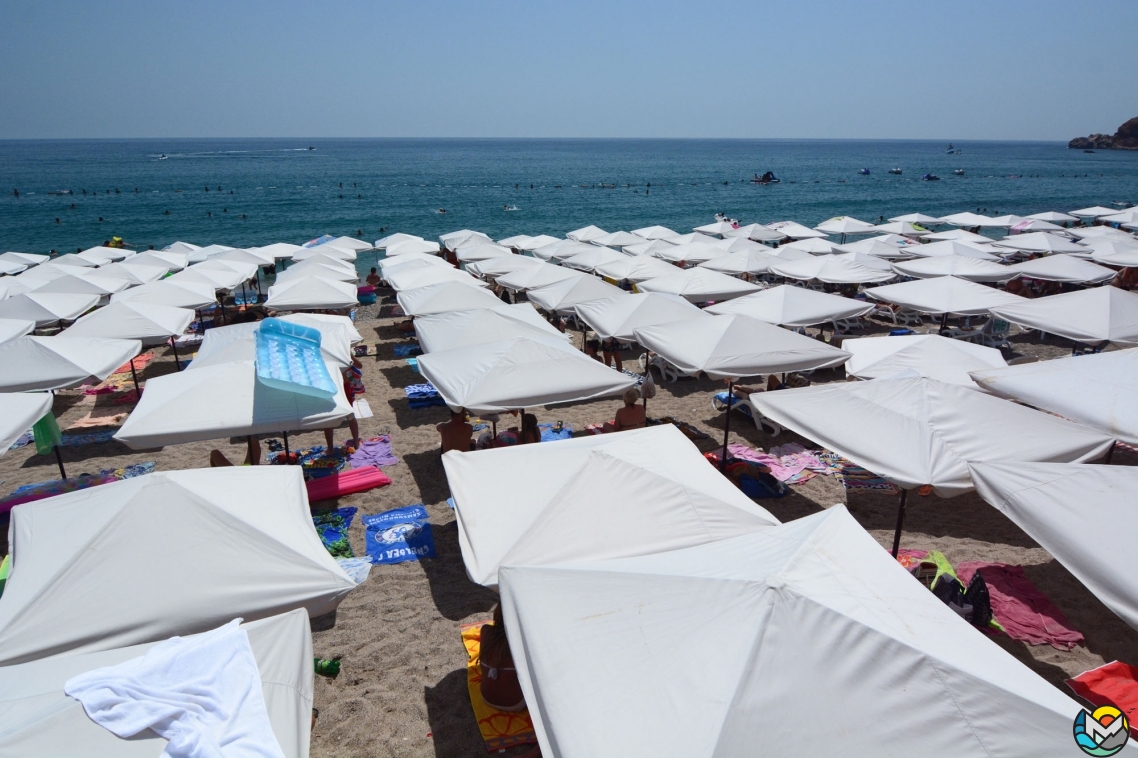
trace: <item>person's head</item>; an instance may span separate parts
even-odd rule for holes
[[[522,425],[523,431],[529,431],[536,430],[537,426],[537,419],[535,415],[530,413],[525,413],[522,417]]]
[[[504,628],[504,619],[500,602],[495,604],[492,614],[494,627]]]
[[[628,388],[623,394],[623,400],[626,406],[632,406],[636,404],[640,398],[640,394],[638,388]]]
[[[377,269],[376,267],[372,267],[370,270],[370,273],[374,275],[375,274],[377,274]]]

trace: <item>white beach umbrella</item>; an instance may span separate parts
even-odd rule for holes
[[[212,629],[237,617],[253,620],[304,607],[312,617],[331,612],[356,585],[329,554],[312,527],[308,500],[299,466],[239,466],[153,473],[76,491],[16,507],[12,515],[13,544],[24,564],[15,563],[0,608],[0,665],[10,665],[66,653],[72,656]],[[46,545],[41,534],[57,535]],[[184,373],[165,378],[181,379],[192,375]]]
[[[823,755],[879,755],[883,744],[903,744],[917,754],[986,758],[993,755],[1044,754],[1071,740],[1072,721],[1082,706],[979,633],[899,567],[841,505],[787,524],[681,550],[636,557],[535,566],[506,564],[498,571],[503,611],[521,685],[543,754],[571,758],[605,755],[675,755],[704,758],[752,755],[758,744],[791,744],[808,729],[813,751]],[[802,713],[828,713],[805,728]],[[833,650],[842,649],[841,664],[835,666]]]
[[[1011,520],[1066,568],[1112,611],[1133,628],[1138,628],[1138,597],[1133,580],[1138,564],[1135,552],[1131,549],[1133,529],[1133,494],[1138,486],[1138,468],[1127,466],[1092,466],[1062,463],[992,463],[976,461],[971,464],[971,474],[981,497]]]
[[[127,300],[114,302],[96,310],[78,320],[60,334],[69,338],[97,338],[139,340],[148,345],[181,335],[195,318],[193,309],[165,306]]]
[[[51,280],[35,280],[27,282],[20,281],[18,277],[4,277],[0,279],[0,301],[4,300],[15,295],[22,294],[44,285]]]
[[[96,276],[104,278],[115,278],[127,282],[131,287],[160,280],[169,272],[169,268],[165,266],[141,265],[133,265],[133,259],[130,261],[108,264],[89,271],[85,276]]]
[[[1100,264],[1123,267],[1138,267],[1138,243],[1134,244],[1109,242],[1103,242],[1091,245],[1093,252],[1090,258]]]
[[[1128,292],[1112,286],[1105,286],[1074,291],[1030,300],[1021,299],[991,307],[992,313],[998,317],[1024,327],[1062,336],[1077,342],[1092,344],[1111,342],[1120,346],[1138,345],[1138,293]]]
[[[54,397],[49,391],[40,393],[0,393],[0,456],[4,455],[12,444],[38,421],[51,411]]]
[[[164,251],[182,254],[189,254],[202,248],[194,244],[181,241],[177,241],[169,245],[168,245],[162,249]]]
[[[474,262],[491,258],[512,255],[512,251],[507,247],[500,245],[488,243],[482,243],[473,245],[460,247],[456,252],[456,256],[459,261],[468,262]]]
[[[704,268],[697,267],[678,271],[671,274],[646,280],[637,285],[638,291],[678,295],[694,303],[717,302],[743,296],[761,290],[759,286],[716,271]]]
[[[216,303],[217,299],[214,288],[209,285],[197,284],[190,282],[174,282],[164,280],[122,291],[112,296],[111,302],[134,302],[154,304],[180,308],[202,308]]]
[[[78,257],[88,261],[95,265],[103,265],[109,263],[123,260],[134,255],[134,251],[121,248],[114,248],[102,246],[97,246],[85,250],[76,254]]]
[[[532,237],[526,242],[519,247],[522,250],[531,252],[546,245],[561,241],[559,238],[548,235],[538,235]]]
[[[941,218],[941,222],[959,227],[983,227],[991,224],[994,219],[988,216],[971,212],[963,212],[945,216]]]
[[[790,238],[797,240],[813,238],[825,238],[826,233],[815,230],[793,221],[788,220],[766,224],[767,228],[777,231]]]
[[[17,264],[27,267],[33,267],[50,260],[50,256],[40,254],[17,252],[6,252],[0,255],[0,261]]]
[[[1096,283],[1110,280],[1117,274],[1114,270],[1068,254],[1055,254],[1007,266],[1018,274],[1034,279],[1072,283]]]
[[[1058,415],[1110,435],[1132,445],[1138,445],[1138,349],[1133,348],[1082,356],[1072,356],[989,370],[978,369],[970,372],[976,383],[990,392]]]
[[[314,276],[305,276],[276,284],[269,288],[265,307],[282,310],[318,310],[347,308],[358,304],[357,287],[352,284]]]
[[[830,219],[816,226],[815,230],[831,235],[840,235],[844,238],[849,235],[870,234],[882,232],[900,233],[892,229],[881,230],[873,225],[855,218],[847,216],[838,216]]]
[[[1117,212],[1117,209],[1108,208],[1101,206],[1094,206],[1092,207],[1069,211],[1071,215],[1081,218],[1095,218],[1112,214]]]
[[[1066,238],[1042,232],[1032,233],[1012,236],[995,242],[995,246],[1030,252],[1057,253],[1071,253],[1088,252],[1084,247]]]
[[[747,239],[758,242],[786,240],[786,235],[781,232],[770,229],[760,224],[754,223],[727,231],[722,234],[726,238],[732,238]]]
[[[462,555],[469,577],[478,584],[496,588],[500,566],[531,566],[650,554],[716,541],[774,526],[780,522],[707,464],[705,457],[674,425],[666,424],[617,434],[588,436],[544,444],[462,453],[454,451],[442,456],[448,484],[454,499]],[[615,524],[618,520],[622,529],[594,529],[597,523]],[[639,534],[635,542],[623,538],[629,529]]]
[[[289,243],[280,242],[249,249],[267,256],[271,256],[274,260],[289,260],[298,252],[304,250],[303,246]]]
[[[626,292],[597,278],[589,276],[583,276],[576,278],[563,280],[527,290],[527,297],[534,305],[550,313],[567,314],[572,313],[578,304],[593,300],[629,296]]]
[[[304,259],[289,266],[277,276],[282,276],[295,271],[325,267],[351,274],[358,277],[358,272],[353,262],[321,254]]]
[[[407,290],[449,281],[458,282],[473,287],[486,287],[486,283],[476,279],[465,271],[461,271],[452,267],[428,266],[409,268],[405,266],[400,266],[393,269],[385,270],[385,278],[393,289],[400,291]]]
[[[522,245],[528,242],[533,238],[530,235],[521,234],[502,239],[497,241],[497,244],[503,246],[511,248],[513,250],[521,250],[521,244]]]
[[[923,258],[941,256],[971,257],[980,260],[994,262],[999,261],[999,252],[1008,253],[990,245],[954,240],[946,240],[914,246],[905,250],[913,256]]]
[[[1138,223],[1138,209],[1134,208],[1130,208],[1122,211],[1103,216],[1098,219],[1103,222],[1124,225],[1129,228],[1131,226]]]
[[[48,281],[33,291],[40,293],[56,293],[93,294],[102,297],[128,289],[131,285],[126,279],[103,277],[96,273],[89,276],[77,277],[79,276],[65,275]]]
[[[734,236],[730,236],[720,240],[711,240],[710,244],[723,250],[728,253],[743,251],[763,251],[770,252],[773,248],[770,247],[744,237]]]
[[[422,237],[415,235],[403,233],[393,233],[375,241],[374,248],[378,250],[384,250],[391,246],[403,243],[409,241],[423,241]]]
[[[707,242],[708,235],[695,232],[690,232],[674,237],[670,237],[663,241],[673,244],[684,244],[694,242]],[[712,237],[711,242],[717,242],[716,238]]]
[[[209,329],[206,334],[193,360],[186,371],[199,371],[206,368],[227,363],[257,360],[257,336],[261,322],[247,322]],[[347,368],[352,363],[351,346],[353,333],[358,334],[350,324],[350,319],[346,328],[342,323],[307,320],[319,318],[342,318],[320,314],[290,314],[280,319],[316,329],[321,333],[320,351],[326,364]]]
[[[632,233],[624,231],[618,231],[598,236],[590,240],[593,244],[612,247],[620,247],[624,245],[630,245],[642,242],[644,238]]]
[[[986,228],[995,228],[1010,229],[1024,222],[1025,218],[1015,215],[1004,215],[1006,216],[996,217],[981,225]]]
[[[354,261],[358,258],[355,251],[350,249],[344,248],[329,243],[309,248],[306,248],[293,254],[292,260],[301,261],[320,256],[324,256],[344,261]]]
[[[1133,243],[1138,241],[1135,235],[1122,230],[1107,226],[1091,226],[1089,227],[1075,227],[1067,229],[1064,233],[1087,244],[1096,237],[1126,243]]]
[[[30,320],[10,319],[5,318],[0,320],[0,343],[29,334],[35,329],[35,322]]]
[[[762,252],[773,257],[786,261],[806,259],[813,256],[813,254],[789,245],[782,245],[777,248],[765,248]]]
[[[467,229],[457,231],[439,236],[440,243],[448,250],[455,250],[460,246],[478,241],[492,243],[493,241],[489,236],[483,233]]]
[[[440,252],[440,245],[436,242],[417,239],[403,241],[386,246],[386,256],[390,257],[401,256],[414,253],[422,253],[436,255]]]
[[[978,386],[969,375],[970,371],[1005,367],[1007,364],[999,350],[961,340],[956,340],[934,334],[864,337],[842,340],[842,348],[852,354],[845,366],[847,375],[869,380],[896,377],[904,372],[974,389]]]
[[[427,266],[454,267],[441,256],[425,253],[407,253],[396,256],[391,256],[379,259],[376,264],[377,269],[382,273],[406,265],[410,265],[416,268]]]
[[[191,442],[242,436],[316,430],[335,426],[353,414],[352,406],[348,404],[341,385],[337,382],[337,394],[330,398],[320,398],[273,388],[257,379],[255,360],[228,362],[194,369],[192,362],[187,370],[150,379],[139,403],[114,438],[134,449],[144,449]],[[335,365],[327,364],[329,375],[336,376],[339,372]]]
[[[276,260],[271,254],[263,253],[255,249],[235,249],[221,254],[215,257],[214,260],[225,261],[235,261],[243,263],[251,264],[259,268],[274,265]]]
[[[911,213],[889,218],[889,222],[896,222],[918,224],[923,226],[936,225],[942,223],[940,218],[930,216],[919,212],[917,213]]]
[[[1078,220],[1075,215],[1054,211],[1048,211],[1029,215],[1025,218],[1044,221],[1057,224],[1061,224],[1073,222]]]
[[[603,340],[614,338],[621,341],[630,342],[635,340],[634,332],[638,328],[680,320],[707,318],[706,313],[679,296],[654,293],[640,293],[623,296],[584,302],[576,305],[574,310],[578,318],[585,322]]]
[[[472,286],[461,281],[445,281],[429,285],[400,291],[396,294],[398,303],[406,315],[415,317],[451,311],[465,311],[502,306],[502,301],[483,287]]]
[[[200,269],[201,264],[195,264],[163,280],[167,282],[180,284],[184,282],[195,284],[203,284],[211,287],[216,290],[229,290],[241,284],[244,280],[239,273],[232,270]]]
[[[15,284],[19,284],[31,290],[37,289],[49,281],[65,276],[74,276],[82,279],[98,269],[49,262],[13,277],[7,277],[0,279],[0,283],[6,284],[10,287]]]
[[[353,320],[348,316],[328,314],[306,313],[296,313],[279,317],[283,321],[295,323],[314,328],[322,334],[322,343],[334,341],[340,344],[352,345],[363,341],[363,337],[355,326]],[[349,356],[337,355],[337,361],[344,357],[348,357],[344,364],[351,363]]]
[[[886,281],[895,277],[892,271],[879,271],[833,255],[823,255],[792,261],[777,260],[771,264],[771,272],[782,277],[805,281],[815,280],[827,283],[848,284]]]
[[[888,302],[924,313],[940,314],[978,315],[994,311],[1002,307],[1029,302],[1025,298],[974,282],[951,276],[942,276],[870,288],[865,291],[866,295],[880,301]]]
[[[0,260],[0,275],[11,276],[23,272],[29,267],[25,264],[4,260]]]
[[[694,227],[693,231],[704,235],[716,237],[721,237],[738,228],[736,225],[726,222],[716,222],[710,224]]]
[[[874,270],[881,271],[892,271],[891,261],[864,253],[856,252],[845,252],[841,253],[835,252],[834,257]]]
[[[189,253],[189,264],[197,264],[206,261],[212,257],[228,251],[234,249],[232,246],[213,244],[208,246],[200,248]]]
[[[82,755],[86,758],[151,758],[165,751],[168,742],[149,728],[129,738],[121,738],[88,717],[81,702],[65,693],[66,682],[79,675],[148,656],[157,642],[85,654],[58,656],[0,668],[0,725],[5,737],[5,746],[30,755]],[[310,712],[313,695],[312,636],[307,612],[301,609],[240,625],[254,658],[262,696],[272,734],[284,757],[297,758],[307,753],[311,740]],[[229,644],[224,639],[207,642],[188,635],[187,643],[209,645],[214,651]]]
[[[593,251],[583,252],[561,259],[561,265],[565,267],[583,271],[593,272],[601,265],[634,260],[629,256],[607,247],[596,246]]]
[[[77,293],[44,293],[33,291],[12,296],[0,301],[0,318],[18,319],[35,321],[38,327],[75,319],[96,305],[100,295]]]
[[[525,408],[583,401],[620,394],[635,384],[635,379],[612,369],[576,350],[559,336],[545,339],[517,338],[428,353],[418,357],[420,373],[438,390],[439,394],[452,409],[464,408],[473,413],[497,413]]]
[[[651,253],[652,256],[666,261],[689,264],[696,264],[724,256],[728,254],[723,248],[713,244],[694,242],[659,249]]]
[[[974,243],[985,244],[992,242],[991,238],[962,229],[947,230],[949,231],[937,232],[925,236],[921,239],[926,242],[945,241],[970,242]]]
[[[1020,234],[1032,232],[1062,232],[1064,228],[1060,225],[1039,219],[1025,218],[1010,227],[1011,234]]]
[[[346,236],[340,236],[320,245],[330,245],[357,252],[368,251],[376,249],[374,245],[363,240]]]
[[[599,237],[606,235],[608,232],[596,226],[591,225],[572,231],[566,234],[567,239],[579,242],[590,242]]]
[[[96,339],[72,339],[60,336],[42,337],[27,335],[0,343],[0,391],[7,392],[42,391],[71,388],[86,383],[101,383],[118,368],[141,352],[141,343],[136,340]]]
[[[675,266],[651,255],[642,255],[638,256],[626,256],[603,263],[597,265],[594,270],[597,274],[617,282],[626,280],[635,284],[653,278],[670,274],[675,271]]]
[[[1021,274],[1014,267],[970,256],[951,254],[893,262],[892,269],[901,275],[923,279],[944,276],[952,276],[978,282],[1000,282],[1012,279]]]
[[[767,273],[770,269],[770,265],[779,259],[765,252],[757,250],[743,250],[699,263],[698,267],[705,268],[722,273],[735,276],[744,274],[755,275]]]
[[[941,498],[967,493],[973,487],[968,468],[969,461],[1040,461],[1083,462],[1101,457],[1114,442],[1111,438],[1077,424],[961,386],[921,376],[830,384],[750,395],[749,402],[763,415],[901,487],[903,492],[927,485]],[[892,552],[898,553],[906,497],[902,496]]]
[[[55,265],[90,268],[94,268],[99,264],[73,253],[69,253],[52,258],[48,263]]]
[[[522,337],[540,340],[553,338],[568,341],[568,337],[550,324],[528,302],[470,311],[456,311],[419,317],[413,322],[423,353],[428,353]]]
[[[873,231],[886,234],[897,234],[910,237],[922,237],[933,233],[933,230],[914,222],[904,221],[892,221],[892,222],[875,226]]]
[[[882,242],[875,238],[844,245],[833,246],[831,253],[858,256],[870,256],[882,260],[893,260],[906,259],[914,257],[910,250],[914,245],[900,246]]]
[[[488,259],[469,264],[466,268],[467,272],[476,276],[488,278],[495,278],[516,271],[546,265],[541,260],[522,255],[512,255]]]
[[[551,264],[520,269],[498,277],[496,283],[512,291],[522,291],[543,286],[564,280],[585,276],[582,272]]]
[[[776,249],[780,251],[789,249],[804,252],[813,255],[822,255],[830,253],[837,246],[826,239],[811,238],[807,238],[783,245]]]
[[[534,257],[546,261],[565,258],[577,254],[589,251],[596,246],[587,243],[579,242],[572,240],[560,240],[538,248],[532,251]]]
[[[665,239],[678,236],[678,233],[664,226],[655,225],[633,230],[632,233],[644,239],[650,240]]]
[[[865,315],[873,310],[873,305],[862,301],[788,285],[783,285],[708,307],[704,312],[716,315],[742,315],[768,323],[795,328],[815,325],[840,319],[855,318]]]
[[[181,270],[188,266],[189,254],[163,251],[150,250],[139,254],[131,259],[130,263],[136,266],[143,265],[148,265],[173,271]]]

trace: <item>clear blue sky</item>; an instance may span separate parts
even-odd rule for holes
[[[428,2],[143,0],[0,0],[0,138],[113,137],[714,137],[1064,139],[1093,132],[1111,132],[1138,111],[1138,0],[823,0],[698,2],[601,0],[502,2],[482,0]]]

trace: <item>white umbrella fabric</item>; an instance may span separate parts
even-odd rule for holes
[[[318,310],[347,308],[358,304],[357,287],[353,284],[312,276],[306,276],[276,284],[269,288],[265,307],[281,310]]]
[[[538,307],[550,313],[570,314],[578,304],[594,300],[629,296],[625,291],[594,277],[582,276],[577,278],[563,280],[527,291],[528,300]]]
[[[532,339],[559,339],[567,341],[568,337],[550,324],[527,302],[471,311],[455,311],[424,316],[415,319],[414,326],[423,352],[428,353],[509,339],[516,337],[528,337]]]
[[[607,234],[606,231],[595,226],[591,225],[572,231],[566,234],[567,239],[579,242],[590,242]]]
[[[977,282],[1001,282],[1010,280],[1021,274],[1012,266],[1007,266],[980,258],[950,254],[893,262],[892,269],[901,275],[923,279],[945,276],[951,276]]]
[[[633,230],[632,233],[644,239],[651,240],[672,238],[678,236],[678,232],[663,226],[655,225]]]
[[[35,329],[35,322],[30,320],[10,319],[0,319],[0,343],[29,334]]]
[[[61,336],[44,337],[27,335],[0,343],[0,392],[44,391],[72,388],[85,383],[101,383],[118,368],[139,354],[142,346],[138,340],[98,339],[71,339]]]
[[[888,285],[867,289],[865,294],[877,300],[892,303],[924,313],[938,314],[980,315],[1003,307],[1029,302],[1025,298],[974,282],[950,276],[942,276]]]
[[[674,273],[675,267],[671,264],[650,255],[640,255],[638,256],[623,256],[598,265],[594,269],[595,273],[617,282],[626,280],[634,284],[653,278]]]
[[[122,291],[112,296],[111,302],[135,302],[195,309],[218,303],[215,291],[212,286],[185,281],[177,282],[163,280]]]
[[[777,260],[771,264],[770,271],[782,277],[805,281],[814,280],[826,283],[845,284],[882,282],[895,278],[893,271],[879,271],[833,255],[827,254],[798,260],[788,261]]]
[[[1067,238],[1043,232],[1035,232],[1026,234],[1012,236],[995,242],[996,246],[1029,252],[1056,253],[1084,253],[1088,252],[1085,247],[1072,241]]]
[[[782,285],[723,303],[718,303],[707,308],[704,312],[715,315],[742,315],[768,323],[794,328],[811,326],[840,319],[855,318],[866,315],[875,307],[867,302],[788,285]]]
[[[62,332],[62,336],[70,338],[100,338],[130,340],[139,340],[148,345],[181,335],[195,318],[195,313],[191,309],[126,300],[111,303],[84,316]]]
[[[845,366],[847,375],[867,380],[894,377],[906,372],[948,383],[976,389],[977,385],[968,372],[1006,367],[1007,363],[999,350],[961,340],[956,340],[933,334],[909,335],[844,339],[841,348],[852,354]]]
[[[49,391],[40,393],[0,393],[0,456],[4,455],[15,440],[25,433],[39,420],[52,411],[53,396]]]
[[[75,319],[96,305],[101,296],[94,294],[72,293],[42,293],[35,291],[10,296],[0,302],[0,318],[33,320],[39,327]]]
[[[1030,300],[1022,299],[991,307],[993,315],[1022,327],[1062,336],[1077,342],[1092,344],[1110,342],[1120,346],[1138,345],[1138,293],[1128,292],[1112,286],[1106,286],[1053,295]]]
[[[443,282],[398,292],[397,301],[404,313],[410,316],[421,316],[452,311],[465,311],[502,306],[502,301],[484,288],[470,285],[460,281]]]
[[[1117,274],[1114,270],[1074,256],[1060,253],[1026,261],[1007,267],[1020,275],[1034,279],[1067,283],[1100,283],[1112,279]]]
[[[760,291],[760,286],[705,268],[697,267],[678,271],[671,274],[642,281],[637,285],[638,291],[678,295],[694,303],[727,300]]]
[[[635,329],[686,319],[702,319],[708,314],[679,296],[654,293],[642,293],[580,303],[575,306],[575,315],[591,327],[602,341],[613,338],[626,342],[635,341]]]

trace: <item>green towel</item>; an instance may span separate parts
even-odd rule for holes
[[[2,596],[4,589],[10,570],[10,556],[5,556],[1,562],[0,560],[0,596]]]

